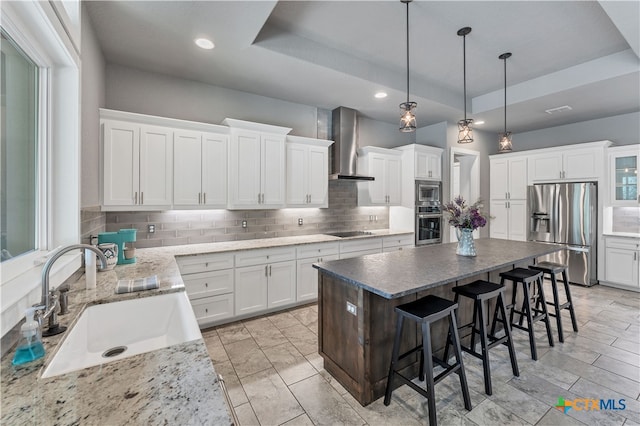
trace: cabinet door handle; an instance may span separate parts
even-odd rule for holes
[[[508,199],[508,192],[505,192],[505,199]]]
[[[261,195],[259,192],[258,197],[258,204],[262,203],[261,202]]]
[[[265,277],[268,276],[268,266],[265,266]]]
[[[199,191],[198,196],[198,204],[202,204],[201,201],[201,194]]]
[[[637,259],[637,252],[634,252],[634,261],[638,260]]]
[[[144,204],[143,199],[143,193],[141,190],[140,195],[140,203],[141,205]]]
[[[510,201],[508,201],[507,204],[508,204],[508,208],[510,208]]]
[[[138,194],[139,193],[135,192],[134,199],[134,205],[137,205],[138,203]]]
[[[505,208],[507,208],[507,201],[505,201]]]
[[[270,264],[269,266],[269,276],[273,275],[272,274],[271,271],[272,273],[272,268]]]
[[[205,287],[209,288],[208,287],[208,283],[206,282],[205,282]]]
[[[203,204],[206,204],[206,193],[203,193]]]

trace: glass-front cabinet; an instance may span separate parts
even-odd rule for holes
[[[640,145],[631,145],[612,148],[609,149],[610,169],[611,184],[610,189],[610,201],[612,205],[619,205],[636,206],[640,205],[640,195],[638,192],[638,168],[640,157]]]

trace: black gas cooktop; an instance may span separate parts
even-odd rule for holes
[[[326,235],[343,238],[368,235],[373,235],[373,233],[372,232],[364,231],[343,231],[339,232],[328,232],[323,234]]]

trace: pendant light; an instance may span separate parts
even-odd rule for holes
[[[473,143],[473,128],[472,130],[473,119],[467,119],[466,99],[467,101],[466,92],[466,36],[471,32],[472,28],[470,27],[464,27],[457,31],[457,35],[462,36],[463,38],[463,83],[464,105],[464,119],[458,122],[458,143],[462,144]]]
[[[416,129],[416,125],[415,110],[418,103],[409,101],[409,3],[413,0],[400,0],[401,2],[406,4],[406,38],[407,52],[406,56],[407,62],[407,101],[400,104],[400,110],[401,114],[399,131],[403,132],[414,132]]]
[[[504,133],[499,134],[499,143],[498,152],[501,153],[508,152],[512,151],[512,133],[507,131],[507,93],[506,95],[507,89],[506,64],[507,59],[513,55],[509,51],[500,55],[499,59],[504,61]]]

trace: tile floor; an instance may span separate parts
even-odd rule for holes
[[[571,286],[577,312],[579,333],[572,332],[568,312],[564,311],[565,342],[559,344],[554,323],[555,347],[549,348],[542,323],[537,324],[538,362],[531,360],[526,333],[514,329],[520,377],[513,377],[506,347],[497,347],[490,352],[493,383],[493,396],[485,396],[481,361],[464,354],[473,410],[464,410],[457,375],[451,375],[436,386],[438,423],[442,425],[595,425],[640,425],[640,294],[601,286],[588,288]],[[288,311],[205,330],[203,336],[216,369],[225,379],[233,406],[242,425],[416,425],[428,423],[428,412],[425,400],[405,385],[394,391],[391,406],[385,407],[381,398],[364,408],[323,369],[323,361],[317,352],[317,305],[308,305]],[[554,408],[559,397],[569,400],[584,398],[625,400],[626,410],[581,411],[570,409],[566,414]]]

